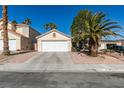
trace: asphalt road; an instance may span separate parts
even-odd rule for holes
[[[3,88],[124,88],[124,74],[118,73],[88,73],[68,72],[43,72],[39,73],[39,72],[32,73],[26,72],[28,73],[20,72],[0,72],[0,87]]]
[[[117,88],[119,87],[124,88],[124,73],[107,73],[99,72],[88,68],[95,68],[99,69],[100,68],[104,68],[108,66],[106,65],[99,65],[101,66],[95,65],[89,65],[73,64],[73,63],[70,56],[69,57],[69,53],[42,53],[37,55],[30,60],[26,62],[22,63],[16,63],[18,64],[12,63],[14,64],[10,63],[4,65],[0,65],[0,87],[3,88]],[[89,72],[84,72],[87,71]]]

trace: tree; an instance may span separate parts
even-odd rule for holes
[[[26,18],[22,23],[28,25],[30,25],[32,22],[30,18]]]
[[[15,33],[16,30],[16,26],[17,24],[16,20],[13,20],[12,23],[12,29]]]
[[[45,29],[48,30],[57,29],[57,25],[54,23],[48,23],[44,25]]]
[[[7,28],[8,26],[8,22],[7,9],[8,8],[7,5],[3,5],[2,8],[2,15],[3,19],[2,17],[3,23],[3,50],[2,54],[5,55],[9,55],[10,54],[8,42],[8,32]]]
[[[103,37],[112,36],[119,36],[124,37],[117,32],[122,30],[118,30],[122,28],[118,25],[118,23],[117,22],[113,22],[108,19],[104,18],[107,16],[104,13],[100,12],[94,13],[90,11],[86,10],[82,11],[82,9],[75,18],[72,25],[71,30],[72,28],[72,36],[75,37],[79,35],[82,38],[80,39],[79,40],[79,41],[83,39],[84,40],[88,39],[89,49],[89,55],[94,56],[92,57],[96,57],[98,53],[98,49],[100,45],[100,42]]]

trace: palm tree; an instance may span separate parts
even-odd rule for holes
[[[95,13],[92,12],[87,10],[83,10],[85,11],[80,11],[74,20],[72,27],[72,33],[74,36],[75,38],[75,33],[79,33],[78,34],[80,33],[80,37],[83,39],[87,39],[89,40],[88,44],[89,42],[89,54],[94,57],[96,57],[98,53],[98,49],[100,45],[100,42],[103,37],[112,36],[119,36],[124,37],[117,32],[121,30],[118,30],[122,28],[117,24],[119,23],[115,22],[112,22],[108,19],[104,18],[107,16],[105,14],[101,12]]]
[[[8,42],[8,32],[7,28],[8,26],[8,22],[7,9],[8,8],[7,5],[3,5],[2,7],[2,11],[3,23],[3,46],[4,44],[3,49],[3,53],[1,54],[5,55],[9,55],[10,54]]]
[[[54,23],[48,23],[44,25],[45,29],[48,30],[57,29],[57,25]]]
[[[13,20],[12,23],[12,29],[15,33],[16,30],[16,26],[17,24],[16,20]]]
[[[28,25],[30,25],[32,22],[30,18],[26,18],[22,23]]]

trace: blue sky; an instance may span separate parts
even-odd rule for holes
[[[113,21],[117,21],[124,29],[124,6],[95,6],[82,5],[78,6],[74,5],[70,6],[70,5],[63,6],[59,5],[57,6],[51,5],[45,6],[47,5],[35,6],[36,5],[28,6],[23,6],[19,5],[21,6],[9,6],[8,9],[9,20],[11,21],[13,20],[17,20],[18,23],[20,23],[27,17],[31,19],[32,21],[32,22],[31,26],[37,30],[41,33],[47,32],[46,31],[43,26],[43,25],[47,23],[52,22],[56,23],[58,26],[58,30],[59,30],[67,34],[70,34],[70,29],[73,19],[76,15],[79,10],[83,10],[86,9],[91,10],[95,12],[97,12],[101,11],[107,14],[107,18],[112,20]],[[1,10],[2,6],[0,6],[0,17],[2,17],[1,12],[2,12]]]

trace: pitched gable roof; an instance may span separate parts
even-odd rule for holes
[[[36,37],[37,39],[46,35],[53,32],[56,32],[66,37],[71,38],[71,36],[67,35],[62,32],[61,32],[56,29],[53,29],[49,31],[45,33],[44,33],[39,36]]]

